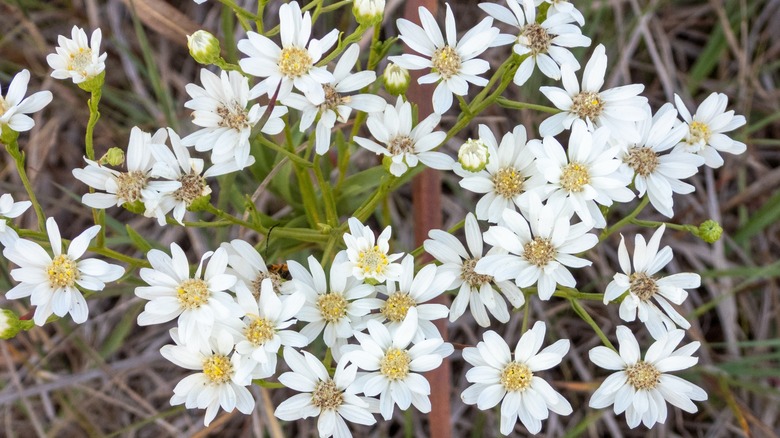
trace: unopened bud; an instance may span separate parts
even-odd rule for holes
[[[117,147],[113,147],[108,150],[99,160],[99,164],[107,164],[113,166],[119,166],[123,164],[125,159],[125,155],[122,149]]]
[[[716,221],[712,220],[708,220],[700,224],[696,233],[701,239],[708,243],[713,243],[719,240],[723,232],[722,227]]]
[[[193,35],[187,35],[189,51],[191,55],[198,63],[206,65],[216,64],[220,57],[220,44],[218,39],[213,35],[207,31],[203,30],[198,30]]]
[[[10,339],[14,337],[22,330],[26,328],[29,329],[31,325],[31,321],[20,321],[17,315],[12,311],[8,309],[0,309],[0,339]]]
[[[392,95],[397,96],[406,93],[410,83],[410,75],[408,70],[393,63],[389,63],[386,68],[382,76],[385,88]]]
[[[468,139],[460,148],[458,152],[458,161],[465,170],[472,172],[478,172],[484,169],[489,159],[489,154],[487,145],[481,140]]]
[[[362,25],[367,26],[372,26],[381,22],[383,17],[385,6],[385,0],[354,0],[352,10],[357,22]]]

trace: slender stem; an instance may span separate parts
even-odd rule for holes
[[[237,5],[235,1],[231,0],[217,0],[222,4],[232,9],[234,13],[244,29],[247,31],[251,30],[251,26],[248,20],[258,21],[258,16],[255,15]],[[259,18],[262,20],[262,17]]]
[[[599,237],[599,242],[603,241],[610,236],[610,235],[624,227],[626,225],[632,222],[641,211],[648,205],[649,201],[649,197],[645,196],[637,207],[628,215],[624,218],[619,221],[612,226],[604,229]]]
[[[304,208],[304,212],[311,228],[315,229],[322,223],[317,206],[316,198],[312,181],[308,172],[301,166],[293,162],[293,167],[298,183]],[[296,149],[293,143],[292,135],[289,122],[287,122],[284,129],[287,149],[292,153],[295,154]]]
[[[38,223],[39,231],[45,230],[45,215],[39,202],[38,201],[31,184],[27,176],[25,166],[25,154],[20,151],[18,143],[18,134],[12,131],[4,125],[3,130],[2,140],[5,144],[5,148],[14,160],[20,178],[35,211]]]
[[[562,112],[558,108],[524,102],[510,100],[503,97],[499,97],[496,101],[499,105],[506,108],[515,109],[531,109],[552,114],[556,114]]]
[[[530,319],[530,296],[526,294],[523,312],[523,319],[521,329],[521,335],[527,331]]]
[[[334,197],[331,185],[329,180],[326,180],[323,174],[320,162],[322,156],[316,155],[314,159],[314,164],[313,169],[321,192],[325,208],[326,218],[328,225],[332,227],[337,227],[339,224],[336,201]]]
[[[102,95],[102,85],[94,88],[91,92],[91,96],[88,102],[88,106],[90,113],[85,135],[85,152],[88,159],[95,161],[94,140],[94,129],[100,117],[99,105]],[[105,218],[105,210],[92,208],[93,219],[94,223],[101,226],[97,238],[97,246],[102,248],[105,244],[106,233]],[[94,187],[89,188],[90,193],[95,193]]]
[[[576,299],[569,298],[569,301],[573,309],[578,315],[582,319],[595,331],[597,335],[601,340],[604,345],[613,350],[618,351],[614,346],[609,340],[603,332],[598,325]]]
[[[694,232],[698,230],[698,227],[692,225],[653,221],[645,220],[633,219],[630,223],[644,227],[651,228],[657,228],[664,224],[668,228],[680,231],[690,232]]]
[[[274,143],[263,135],[258,135],[256,138],[265,146],[277,152],[286,156],[293,162],[302,166],[307,167],[313,167],[312,163],[299,156],[295,153],[281,147]]]
[[[367,27],[363,25],[359,25],[357,29],[352,33],[345,38],[341,40],[336,48],[327,56],[317,63],[317,66],[323,66],[327,65],[330,61],[334,59],[343,52],[346,47],[353,43],[358,42],[366,31]]]

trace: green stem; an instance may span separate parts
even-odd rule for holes
[[[657,228],[665,224],[667,228],[682,231],[694,233],[699,229],[695,225],[678,224],[666,222],[662,222],[645,220],[633,219],[630,223],[644,227],[651,228]]]
[[[586,293],[580,292],[576,289],[562,286],[559,285],[553,295],[559,297],[570,299],[578,299],[603,302],[603,294],[597,293]]]
[[[293,167],[298,183],[304,208],[304,212],[311,228],[316,229],[322,222],[319,213],[315,194],[313,184],[309,175],[305,168],[293,162]],[[284,132],[285,132],[286,143],[288,151],[294,154],[296,150],[293,141],[289,121],[286,120]]]
[[[256,138],[265,146],[275,151],[288,157],[291,161],[304,167],[313,167],[312,163],[299,156],[295,153],[281,147],[274,143],[263,135],[258,135]]]
[[[36,214],[39,230],[41,231],[45,230],[45,215],[39,202],[38,201],[31,184],[27,176],[25,166],[25,154],[20,151],[18,143],[18,133],[10,130],[7,126],[3,126],[2,139],[7,151],[14,160],[18,173]]]
[[[247,31],[252,30],[249,20],[258,21],[258,17],[255,15],[237,5],[235,1],[231,0],[217,0],[222,4],[232,9],[232,10],[241,24],[244,30]],[[262,20],[262,17],[259,18]]]
[[[523,319],[521,329],[521,334],[525,333],[528,328],[530,317],[530,295],[525,294],[525,300],[523,312]]]
[[[329,180],[326,180],[323,174],[320,162],[322,156],[316,155],[314,159],[314,173],[321,191],[325,208],[326,218],[327,222],[330,227],[337,227],[339,224],[339,217],[338,217],[336,201],[333,195],[332,188]]]
[[[102,95],[102,81],[100,86],[96,86],[91,91],[91,96],[88,102],[88,106],[90,113],[85,135],[85,152],[88,159],[95,161],[94,140],[94,129],[100,117],[99,105]],[[106,233],[105,218],[105,210],[92,208],[93,220],[95,224],[100,225],[100,229],[97,238],[97,246],[102,248],[105,244]],[[94,188],[89,188],[90,193],[94,193]]]
[[[584,321],[595,331],[597,335],[601,340],[604,345],[613,350],[618,351],[614,346],[609,340],[603,332],[598,325],[576,299],[571,299],[570,297],[569,301],[573,309],[580,317]]]
[[[359,25],[355,31],[339,42],[337,47],[327,56],[317,63],[317,66],[326,66],[330,61],[334,59],[342,53],[346,47],[353,43],[358,42],[367,29],[365,25]]]
[[[503,97],[499,97],[496,101],[499,105],[506,108],[515,109],[531,109],[552,114],[556,114],[562,112],[557,108],[524,102],[510,100]]]
[[[602,232],[599,237],[599,242],[603,241],[609,237],[610,235],[624,227],[626,225],[632,222],[641,211],[648,205],[649,201],[649,197],[645,196],[637,207],[630,214],[613,225],[613,226],[605,228]]]

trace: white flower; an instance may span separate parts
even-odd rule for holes
[[[567,150],[553,137],[545,137],[542,142],[535,140],[529,143],[529,147],[537,157],[536,164],[538,171],[542,173],[548,184],[541,192],[548,194],[548,202],[565,203],[571,207],[583,221],[593,223],[596,228],[604,228],[607,223],[598,205],[610,206],[615,202],[628,202],[634,198],[634,193],[627,187],[631,181],[630,176],[617,172],[622,162],[616,158],[620,147],[609,145],[609,129],[600,127],[592,133],[588,131],[584,122],[576,120],[573,126]]]
[[[446,133],[441,131],[432,132],[440,120],[440,115],[434,113],[430,115],[412,129],[412,108],[410,102],[404,102],[403,98],[399,96],[395,106],[388,104],[383,113],[374,113],[369,116],[367,124],[373,137],[385,146],[380,145],[375,141],[360,137],[354,137],[354,141],[359,145],[377,154],[382,154],[391,158],[390,173],[398,177],[406,173],[407,169],[416,167],[419,161],[431,168],[442,170],[451,170],[454,160],[444,153],[431,151],[442,143],[446,137]]]
[[[221,247],[226,249],[228,256],[228,264],[231,269],[230,273],[236,276],[238,280],[234,286],[236,291],[243,289],[258,299],[260,295],[262,281],[267,278],[271,279],[274,292],[278,294],[288,295],[294,292],[295,288],[292,282],[286,281],[290,278],[285,278],[278,272],[270,270],[263,258],[250,244],[245,241],[239,239],[235,239],[228,243],[222,243]]]
[[[557,284],[568,287],[574,287],[577,282],[566,267],[578,268],[591,265],[590,261],[574,256],[598,244],[598,238],[593,234],[587,233],[591,228],[590,224],[581,222],[571,226],[571,211],[562,206],[549,203],[543,206],[537,198],[532,198],[528,222],[521,214],[511,210],[505,210],[503,217],[503,226],[492,226],[484,235],[484,242],[509,252],[509,254],[495,254],[487,255],[478,261],[475,269],[476,273],[491,275],[497,281],[513,279],[519,288],[527,287],[536,283],[539,298],[548,301],[555,291]]]
[[[382,97],[370,94],[362,94],[346,95],[350,93],[358,91],[374,82],[376,78],[376,72],[366,70],[351,74],[360,54],[360,47],[356,44],[352,44],[343,53],[333,72],[334,80],[321,85],[325,96],[324,101],[313,101],[302,95],[292,93],[281,102],[302,112],[300,127],[301,133],[309,128],[319,114],[319,119],[316,126],[316,153],[322,155],[326,153],[330,146],[331,132],[336,122],[346,123],[353,109],[369,113],[380,112],[384,110],[386,102]]]
[[[203,87],[193,84],[187,84],[185,88],[191,99],[185,103],[186,107],[194,110],[192,122],[201,129],[183,138],[181,143],[187,146],[194,146],[198,152],[211,151],[211,161],[217,165],[234,161],[241,170],[254,163],[254,158],[250,156],[250,143],[249,138],[253,128],[268,109],[268,106],[253,105],[247,109],[249,99],[257,96],[250,95],[248,79],[237,71],[223,72],[219,76],[202,68],[200,76]],[[286,107],[274,106],[269,118],[260,131],[272,135],[278,134],[285,126],[280,117],[288,112]]]
[[[480,124],[479,129],[480,140],[487,144],[489,159],[485,169],[475,174],[463,172],[456,165],[455,172],[464,178],[460,181],[460,186],[475,193],[485,194],[477,203],[475,211],[477,219],[498,223],[505,208],[515,210],[517,206],[524,212],[527,207],[526,193],[544,185],[545,181],[535,165],[535,158],[526,145],[527,138],[525,128],[518,124],[511,133],[507,133],[503,136],[499,146],[489,127]]]
[[[18,235],[14,229],[10,227],[8,227],[6,218],[16,218],[25,212],[32,205],[30,201],[24,201],[14,202],[13,198],[11,194],[3,194],[0,198],[0,244],[5,247],[12,246],[18,239]]]
[[[71,39],[62,35],[58,36],[58,47],[56,47],[56,54],[48,54],[46,60],[53,71],[50,76],[57,79],[66,79],[71,78],[75,84],[84,82],[97,76],[105,70],[106,53],[100,54],[100,46],[102,38],[101,28],[95,28],[88,43],[87,36],[84,30],[74,25],[71,31]]]
[[[549,410],[561,415],[568,415],[572,413],[572,408],[568,401],[551,387],[545,380],[534,374],[539,371],[547,370],[559,364],[569,349],[569,340],[562,339],[540,351],[544,338],[546,328],[544,322],[538,321],[533,327],[521,336],[514,351],[514,358],[506,342],[494,331],[487,331],[476,347],[463,349],[463,359],[473,366],[466,374],[466,379],[473,384],[461,393],[461,398],[464,403],[477,406],[480,410],[491,409],[501,401],[501,421],[500,430],[503,435],[509,435],[513,430],[518,418],[531,434],[538,434],[541,430],[541,421],[548,418]]]
[[[633,333],[626,326],[617,326],[617,332],[620,354],[604,346],[595,347],[588,353],[592,362],[600,367],[618,371],[606,378],[590,399],[589,406],[598,410],[613,404],[615,415],[625,411],[628,426],[634,428],[642,422],[649,429],[656,423],[665,423],[667,416],[667,402],[689,413],[697,413],[697,406],[691,401],[702,401],[707,399],[707,393],[701,388],[680,378],[666,373],[689,368],[698,362],[698,358],[690,356],[699,348],[700,342],[693,342],[675,350],[686,333],[679,329],[668,332],[650,346],[642,360],[639,346]]]
[[[46,228],[53,255],[53,258],[39,244],[23,239],[17,240],[14,245],[3,250],[3,255],[19,267],[11,271],[11,277],[20,283],[5,294],[6,299],[15,299],[30,296],[32,305],[37,306],[33,318],[36,325],[43,326],[49,316],[53,313],[60,317],[70,314],[74,322],[79,324],[86,321],[89,310],[87,304],[78,287],[91,291],[100,291],[104,289],[105,283],[117,280],[124,274],[124,269],[120,266],[96,259],[78,260],[86,251],[91,240],[98,234],[100,226],[96,225],[89,228],[72,240],[66,253],[61,252],[63,245],[58,225],[52,217],[46,220]]]
[[[540,124],[539,131],[542,137],[554,136],[566,129],[570,129],[575,120],[580,119],[586,122],[590,130],[603,126],[608,127],[613,136],[633,142],[639,141],[638,135],[630,122],[642,120],[647,112],[647,98],[638,95],[644,90],[644,85],[633,84],[600,91],[604,83],[607,60],[604,46],[600,44],[596,48],[583,72],[581,89],[571,66],[561,66],[563,89],[554,87],[541,87],[540,91],[562,112],[549,117]]]
[[[696,155],[677,150],[664,155],[659,154],[678,144],[685,134],[686,126],[677,120],[677,113],[672,104],[666,103],[651,119],[649,116],[637,123],[637,130],[642,139],[636,144],[624,144],[617,157],[622,161],[621,171],[634,180],[634,184],[640,197],[647,194],[653,206],[662,214],[671,218],[673,214],[673,193],[688,194],[696,189],[691,185],[679,180],[695,175],[698,167],[704,163],[704,158]]]
[[[247,39],[238,41],[238,49],[249,57],[240,60],[239,64],[245,73],[255,76],[265,78],[256,88],[257,94],[267,93],[270,98],[278,91],[277,99],[282,100],[288,97],[294,86],[314,102],[321,103],[326,99],[321,85],[333,81],[333,75],[324,68],[315,66],[325,52],[336,42],[339,33],[336,28],[320,40],[314,39],[310,40],[312,23],[309,10],[302,14],[299,4],[294,1],[282,5],[279,9],[281,48],[268,38],[253,31],[247,32]]]
[[[389,248],[389,241],[391,234],[391,226],[386,227],[377,239],[370,227],[364,225],[357,219],[353,217],[348,220],[350,233],[345,233],[343,237],[347,247],[346,252],[348,260],[345,265],[351,268],[351,275],[360,280],[370,280],[376,283],[382,283],[387,279],[396,280],[401,277],[402,269],[400,263],[392,263],[401,258],[402,253],[388,254]]]
[[[47,90],[37,92],[26,98],[24,96],[27,90],[27,86],[30,78],[30,74],[28,70],[23,70],[16,74],[8,87],[5,97],[2,94],[2,87],[0,87],[0,130],[5,124],[12,130],[18,132],[29,131],[34,125],[33,119],[27,115],[39,111],[51,102],[52,98],[51,92]]]
[[[621,319],[629,322],[634,321],[637,316],[647,327],[652,336],[657,339],[677,325],[686,329],[690,327],[690,323],[671,306],[670,302],[680,306],[689,294],[684,289],[696,288],[700,286],[701,278],[699,274],[691,273],[680,273],[660,278],[655,275],[671,261],[673,256],[672,250],[668,245],[659,250],[660,241],[666,228],[663,224],[646,244],[644,236],[636,235],[633,261],[634,269],[631,269],[631,263],[625,241],[622,235],[618,253],[620,266],[623,273],[616,273],[612,282],[608,284],[604,297],[604,304],[616,299],[629,290],[629,294],[622,301],[619,311]],[[661,308],[657,307],[652,298]]]
[[[164,323],[178,317],[179,336],[188,347],[202,351],[209,348],[209,339],[217,325],[224,322],[229,318],[236,318],[243,314],[232,297],[226,291],[237,281],[234,276],[225,273],[228,258],[225,250],[221,248],[203,255],[194,276],[190,276],[190,269],[186,254],[176,243],[171,243],[171,257],[161,250],[152,249],[146,254],[152,268],[142,268],[139,275],[149,285],[137,287],[135,293],[138,297],[148,300],[143,311],[138,317],[138,324],[142,326]],[[202,263],[211,258],[204,272]]]
[[[536,8],[531,0],[523,0],[522,8],[517,0],[507,0],[508,9],[495,3],[482,3],[478,6],[497,20],[518,28],[519,35],[501,35],[501,43],[509,44],[514,42],[513,51],[520,56],[527,55],[515,73],[513,80],[516,85],[523,85],[531,75],[536,64],[544,75],[552,79],[559,80],[561,76],[560,65],[568,64],[574,71],[579,70],[580,66],[575,57],[567,48],[590,46],[591,40],[586,36],[582,35],[580,28],[570,23],[576,20],[573,16],[558,14],[550,16],[541,23],[537,23]]]
[[[537,7],[543,3],[549,3],[549,8],[547,14],[548,17],[558,14],[564,14],[569,15],[581,26],[583,26],[585,21],[581,12],[577,10],[573,3],[568,0],[535,0],[535,4]]]
[[[236,351],[241,357],[242,366],[248,366],[253,379],[267,378],[273,375],[276,370],[278,352],[281,346],[296,347],[303,347],[309,343],[305,336],[293,330],[285,330],[298,322],[294,317],[300,312],[305,300],[303,293],[295,293],[280,299],[273,290],[271,278],[266,278],[261,283],[261,290],[259,298],[255,298],[249,291],[242,289],[237,290],[237,300],[245,316],[240,325],[232,325],[233,330],[238,328],[239,332],[237,337]]]
[[[506,296],[515,308],[522,306],[524,302],[524,294],[510,281],[495,282],[492,277],[475,273],[474,267],[483,255],[483,238],[476,219],[472,213],[467,214],[464,226],[468,251],[458,239],[442,230],[430,230],[429,235],[430,239],[425,240],[424,247],[427,252],[442,263],[438,268],[439,273],[450,272],[456,276],[447,289],[458,289],[458,293],[451,305],[449,319],[452,322],[456,320],[469,308],[477,323],[483,327],[490,326],[487,310],[500,322],[505,323],[509,321],[510,316],[505,302],[493,286],[494,283]]]
[[[158,130],[153,137],[137,127],[133,127],[129,138],[127,152],[126,172],[120,172],[106,167],[85,157],[87,167],[72,170],[73,176],[91,187],[106,193],[87,193],[82,196],[82,202],[92,208],[105,209],[115,205],[120,206],[126,203],[131,204],[138,202],[143,203],[146,207],[149,201],[158,198],[161,193],[171,193],[180,188],[182,183],[175,181],[149,181],[154,162],[151,150],[154,143],[163,146],[168,133],[163,129]],[[155,214],[152,209],[147,208],[145,214],[148,218]]]
[[[287,387],[300,392],[278,405],[274,413],[277,418],[288,421],[318,416],[317,429],[321,438],[333,436],[339,438],[352,436],[345,420],[358,424],[369,425],[375,424],[376,420],[369,409],[369,403],[357,396],[357,387],[354,383],[357,373],[357,365],[344,366],[346,360],[339,363],[332,378],[323,364],[310,353],[303,351],[302,355],[289,348],[285,348],[283,353],[285,361],[292,371],[279,375],[279,381]]]
[[[424,84],[439,82],[433,94],[433,108],[436,113],[441,114],[445,112],[451,107],[453,100],[452,95],[463,96],[467,95],[469,82],[479,86],[487,86],[488,80],[479,76],[487,71],[490,67],[487,61],[475,58],[491,46],[500,31],[492,26],[492,18],[486,17],[464,35],[458,43],[455,19],[448,3],[446,4],[446,42],[432,14],[423,7],[419,7],[421,27],[406,19],[398,19],[397,23],[400,33],[400,37],[408,47],[424,56],[405,54],[398,56],[389,56],[389,60],[406,69],[415,70],[430,68],[431,72],[419,78],[417,83]]]
[[[417,331],[417,317],[415,308],[411,308],[404,322],[393,332],[374,320],[368,321],[368,334],[360,332],[354,334],[361,347],[346,354],[341,361],[349,361],[368,372],[357,380],[358,385],[367,397],[379,396],[380,413],[386,421],[391,419],[395,404],[403,411],[413,405],[422,413],[430,413],[431,405],[429,398],[430,384],[421,373],[433,370],[442,364],[443,359],[453,352],[452,345],[443,342],[441,338],[427,339],[410,346],[411,341]]]
[[[448,317],[448,308],[443,304],[427,303],[448,289],[457,274],[452,271],[439,272],[437,267],[432,264],[425,265],[415,276],[414,271],[414,259],[412,255],[407,255],[402,261],[401,265],[403,269],[397,284],[389,280],[384,291],[387,297],[380,309],[381,316],[388,321],[386,325],[389,330],[393,331],[406,320],[412,307],[416,310],[414,314],[417,319],[417,330],[412,339],[413,343],[425,339],[442,337],[432,320]]]
[[[713,93],[705,99],[697,109],[696,113],[692,116],[679,96],[675,94],[675,101],[677,109],[688,127],[688,132],[684,139],[676,148],[688,152],[695,153],[704,157],[706,165],[713,168],[721,167],[724,162],[719,152],[727,152],[733,154],[741,154],[745,152],[747,146],[742,142],[736,141],[724,134],[745,125],[746,121],[744,116],[735,114],[733,110],[725,111],[728,104],[728,98],[724,93]]]
[[[227,412],[231,412],[235,408],[248,416],[254,410],[255,401],[246,386],[252,383],[248,376],[239,372],[238,356],[232,353],[233,347],[231,336],[225,331],[219,331],[212,339],[206,351],[191,350],[186,344],[180,345],[177,329],[171,329],[171,335],[176,345],[164,345],[159,352],[169,361],[181,367],[200,372],[187,376],[176,385],[170,402],[172,406],[183,404],[188,408],[206,409],[204,420],[206,427],[214,419],[220,406]]]
[[[288,265],[295,289],[303,294],[307,300],[297,315],[298,319],[309,323],[299,331],[312,343],[324,329],[323,338],[325,345],[332,349],[337,358],[340,347],[345,344],[347,339],[352,337],[353,332],[363,328],[358,325],[369,312],[375,308],[373,296],[375,289],[372,285],[366,284],[351,276],[351,270],[343,264],[345,256],[343,252],[331,264],[329,283],[327,280],[323,268],[313,256],[309,256],[308,261],[309,270],[295,261],[289,261]]]

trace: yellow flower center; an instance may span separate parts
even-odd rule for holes
[[[73,287],[76,281],[79,277],[79,273],[77,263],[65,254],[62,254],[55,257],[49,266],[46,271],[51,288],[60,287]]]
[[[210,292],[207,283],[200,279],[188,279],[181,283],[177,289],[177,297],[182,308],[189,310],[192,309],[196,309],[207,303],[210,297]]]
[[[297,78],[309,72],[313,65],[313,61],[307,50],[303,48],[293,47],[287,47],[282,50],[278,64],[279,70],[283,75],[289,78]]]
[[[578,163],[568,163],[562,170],[560,177],[560,184],[562,188],[569,192],[579,193],[583,191],[585,185],[590,184],[590,175],[587,167]]]
[[[221,119],[218,123],[219,126],[226,127],[239,131],[250,127],[247,111],[234,101],[230,107],[223,105],[219,106],[216,110],[217,115],[221,117]]]
[[[400,292],[395,292],[389,296],[381,310],[381,313],[389,320],[393,322],[401,322],[407,315],[409,308],[413,307],[417,304],[414,300],[408,293]]]
[[[0,117],[2,117],[6,112],[9,108],[9,106],[5,99],[1,96],[0,97]]]
[[[316,304],[325,321],[329,323],[336,323],[346,316],[348,302],[341,293],[334,292],[318,296]]]
[[[343,395],[342,391],[338,389],[335,383],[332,379],[325,381],[319,381],[315,384],[315,388],[312,394],[311,404],[323,410],[334,410],[340,407],[343,403]]]
[[[92,50],[89,48],[79,48],[77,52],[70,54],[70,61],[68,65],[68,71],[74,71],[86,76],[86,67],[92,63]]]
[[[523,192],[524,182],[524,178],[522,174],[513,167],[507,167],[498,170],[492,177],[495,192],[505,198],[511,198]]]
[[[406,153],[413,153],[415,149],[414,140],[410,137],[401,135],[393,138],[388,142],[387,148],[391,155],[400,155]]]
[[[461,278],[468,284],[473,288],[479,288],[482,284],[489,283],[493,281],[493,277],[489,275],[478,274],[473,270],[479,259],[468,259],[463,261],[461,273]]]
[[[266,318],[255,316],[248,316],[251,318],[251,322],[244,328],[244,334],[247,340],[253,345],[257,347],[262,345],[275,337],[276,330],[271,321]]]
[[[116,196],[128,203],[132,203],[141,200],[141,191],[147,186],[148,177],[142,172],[138,170],[121,173],[116,177],[117,189]]]
[[[174,192],[173,195],[175,199],[184,202],[186,206],[190,206],[194,200],[211,192],[207,185],[205,180],[201,175],[194,173],[184,175],[177,180],[181,183],[181,187]]]
[[[653,173],[659,164],[658,154],[654,152],[651,148],[635,146],[630,149],[628,153],[624,158],[624,162],[635,171],[637,175],[645,177]]]
[[[500,379],[500,383],[505,387],[507,391],[523,391],[531,385],[533,374],[529,367],[525,364],[513,361],[505,366],[501,373]]]
[[[636,390],[645,390],[654,389],[659,384],[660,380],[661,372],[653,365],[644,361],[640,361],[635,364],[627,367],[625,370],[627,377],[628,383],[632,385]]]
[[[231,380],[233,373],[233,366],[228,356],[215,354],[207,358],[203,362],[203,372],[210,382],[211,384],[216,385],[223,384]]]
[[[319,107],[320,111],[325,111],[329,109],[337,112],[337,107],[341,105],[347,104],[351,102],[351,96],[343,96],[337,92],[333,86],[329,84],[324,84],[323,88],[325,95],[325,99],[323,103]]]
[[[407,351],[395,348],[390,348],[385,354],[380,363],[380,373],[390,380],[402,380],[406,378],[410,371],[410,366],[411,358]]]
[[[389,263],[388,259],[385,253],[380,250],[379,246],[375,246],[359,253],[357,264],[359,269],[363,271],[364,275],[378,275],[384,272],[385,268]]]
[[[259,299],[261,290],[262,281],[267,278],[271,279],[273,290],[278,295],[281,289],[281,285],[285,280],[278,274],[274,272],[269,272],[267,273],[260,271],[255,279],[251,284],[252,286],[251,291],[255,299]]]
[[[703,145],[708,144],[711,136],[711,130],[707,124],[699,121],[695,121],[690,124],[689,129],[689,133],[687,143],[691,145]]]
[[[658,287],[654,279],[643,272],[635,272],[629,276],[630,287],[630,291],[643,301],[647,301],[658,291]]]
[[[444,80],[446,80],[458,73],[461,67],[461,58],[455,49],[448,45],[435,50],[431,59],[433,68],[435,70],[439,73]]]
[[[520,35],[523,44],[530,48],[532,55],[537,55],[541,53],[547,53],[550,47],[552,38],[548,33],[547,30],[537,23],[532,23],[523,27]]]
[[[536,237],[532,240],[524,245],[524,249],[523,256],[529,263],[538,267],[543,267],[553,260],[557,253],[556,249],[551,243],[550,239],[538,237]]]
[[[582,119],[587,119],[594,120],[603,113],[604,103],[600,98],[598,93],[583,91],[573,97],[573,102],[571,108],[571,112],[575,113]]]

